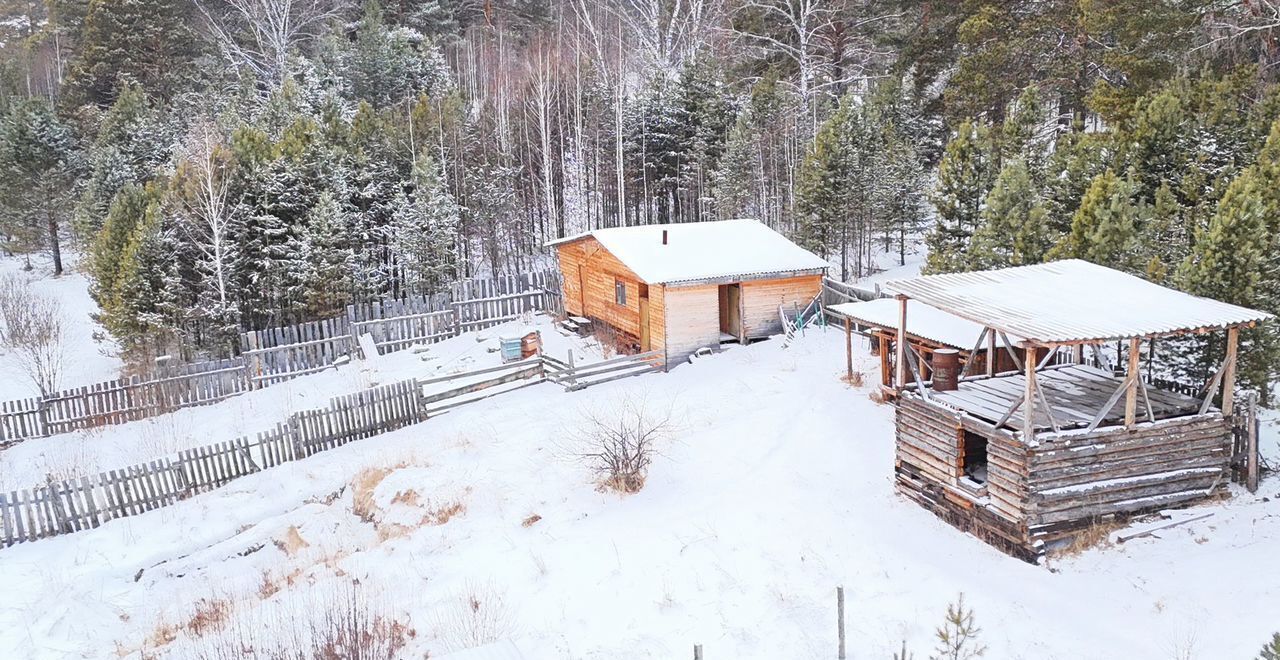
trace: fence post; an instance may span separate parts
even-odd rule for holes
[[[1258,441],[1257,406],[1257,395],[1254,391],[1247,394],[1246,405],[1246,454],[1247,460],[1246,487],[1250,493],[1256,493],[1259,485],[1260,467],[1260,459]]]
[[[694,644],[694,660],[703,660],[703,654],[702,645],[698,644]]]
[[[845,602],[843,586],[837,586],[838,635],[838,656],[839,660],[845,660],[846,656],[845,612]]]

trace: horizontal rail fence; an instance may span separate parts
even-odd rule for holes
[[[350,442],[410,426],[457,407],[543,382],[553,382],[571,391],[661,369],[657,352],[653,352],[574,366],[571,354],[567,362],[542,355],[505,365],[423,380],[403,381],[331,399],[326,407],[299,412],[252,438],[246,437],[182,451],[176,455],[90,476],[78,477],[0,494],[0,548],[97,527],[110,520],[141,514],[226,485],[235,479],[345,445]]]
[[[0,448],[23,440],[108,424],[116,424],[143,419],[184,407],[213,403],[251,389],[329,368],[344,357],[357,354],[359,334],[371,334],[380,353],[394,352],[418,343],[433,343],[466,331],[496,325],[529,311],[560,309],[559,276],[555,271],[542,271],[487,280],[468,280],[453,284],[448,291],[428,296],[349,306],[346,316],[243,333],[240,338],[241,357],[161,366],[149,377],[130,377],[62,391],[46,397],[36,397],[0,402]]]
[[[652,372],[662,370],[662,356],[657,350],[645,353],[623,356],[587,364],[575,364],[571,352],[566,362],[546,355],[542,357],[545,367],[546,379],[562,386],[568,391],[577,391],[591,386]]]

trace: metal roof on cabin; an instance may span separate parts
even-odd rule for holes
[[[944,311],[1039,344],[1087,342],[1157,336],[1230,327],[1272,319],[1268,313],[1176,291],[1125,273],[1082,260],[1072,259],[1041,264],[986,271],[932,275],[886,282],[885,289],[920,301]]]
[[[822,272],[830,266],[825,260],[800,247],[782,235],[756,220],[741,219],[722,221],[645,225],[594,230],[546,243],[550,247],[592,237],[643,281],[652,284],[678,284],[725,278],[753,278],[775,274],[782,275],[801,272]],[[662,233],[667,232],[667,243],[663,244]]]

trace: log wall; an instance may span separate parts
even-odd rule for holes
[[[567,313],[600,320],[637,339],[640,335],[639,317],[640,279],[593,238],[587,238],[558,246],[558,253],[563,283],[565,308]],[[615,294],[615,281],[622,281],[626,288],[626,305],[617,305]]]
[[[1035,537],[1051,541],[1106,516],[1131,514],[1190,503],[1214,495],[1227,484],[1232,436],[1231,422],[1216,413],[1138,424],[1132,428],[1108,427],[1087,434],[1081,432],[1041,433],[1029,453],[1028,480],[1028,521]]]
[[[896,482],[898,491],[960,529],[971,533],[1015,556],[1034,561],[1050,542],[1062,540],[1109,517],[1131,515],[1192,503],[1216,495],[1227,484],[1232,438],[1231,422],[1217,413],[1164,420],[1130,427],[1106,427],[1087,434],[1080,430],[1039,434],[1028,447],[1019,436],[909,393],[898,400],[896,417]],[[962,483],[966,431],[987,438],[987,482],[980,492]]]

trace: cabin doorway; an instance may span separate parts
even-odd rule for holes
[[[736,283],[719,286],[719,306],[721,341],[743,341],[741,294],[741,284]]]
[[[640,340],[640,348],[641,352],[647,352],[651,350],[650,309],[649,285],[642,283],[639,286],[639,318]]]
[[[987,480],[988,458],[988,438],[972,431],[965,430],[963,444],[963,474],[979,484],[984,484]]]

